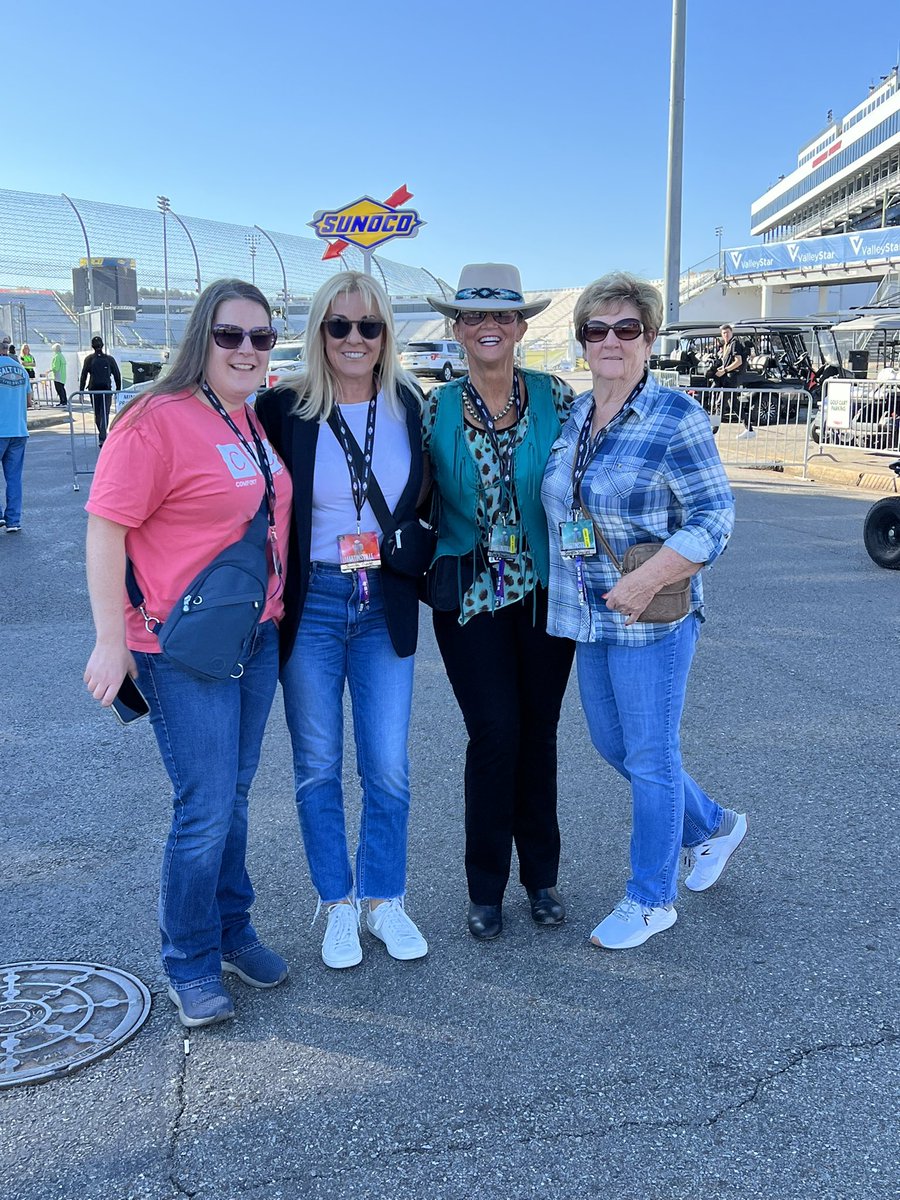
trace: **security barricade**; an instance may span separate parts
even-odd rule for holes
[[[37,408],[49,407],[57,404],[58,400],[52,381],[46,378],[36,378],[31,381],[32,390],[31,395],[31,408]]]
[[[658,369],[651,369],[651,374],[655,377],[661,386],[673,389],[679,389],[679,374],[677,370],[673,369]]]
[[[733,389],[715,388],[694,390],[693,394],[709,414],[723,464],[730,466],[757,469],[782,469],[787,465],[805,467],[809,453],[814,406],[810,393],[804,390],[754,388]]]
[[[826,380],[823,386],[821,410],[816,414],[812,432],[813,441],[819,444],[818,453],[824,453],[823,447],[838,447],[843,446],[900,453],[900,380],[855,380],[834,378]]]
[[[80,491],[79,476],[93,476],[100,447],[107,436],[109,425],[116,413],[135,393],[127,391],[77,391],[68,396],[68,408],[70,420],[70,438],[74,491]]]

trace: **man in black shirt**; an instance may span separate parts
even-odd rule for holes
[[[91,343],[94,352],[85,358],[81,372],[79,390],[84,390],[86,381],[91,393],[96,427],[98,432],[98,442],[101,447],[106,439],[113,392],[121,389],[121,375],[115,359],[103,352],[104,343],[101,337],[95,336]]]
[[[738,389],[742,386],[746,373],[745,350],[742,344],[735,339],[732,325],[726,324],[720,327],[722,346],[715,375],[721,386],[728,389]],[[736,412],[745,425],[744,431],[738,435],[738,439],[748,439],[756,436],[751,424],[749,397],[746,401],[742,397],[731,394],[729,407]]]

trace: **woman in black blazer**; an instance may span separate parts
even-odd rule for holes
[[[346,968],[362,961],[359,927],[362,901],[368,900],[367,927],[395,959],[407,960],[425,956],[428,944],[404,909],[409,798],[407,743],[418,620],[417,582],[379,564],[381,529],[370,502],[375,478],[397,523],[414,517],[423,479],[421,393],[398,365],[390,302],[373,278],[353,271],[333,275],[312,300],[306,334],[306,373],[297,383],[266,391],[257,400],[257,411],[271,443],[294,477],[294,505],[281,633],[282,679],[286,715],[292,742],[297,806],[310,872],[327,919],[321,957],[330,968]],[[362,795],[361,818],[354,873],[348,853],[342,789],[344,683],[349,685]]]

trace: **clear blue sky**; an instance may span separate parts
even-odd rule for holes
[[[66,0],[34,0],[20,11],[8,46],[22,90],[8,94],[3,187],[148,207],[164,192],[177,212],[303,234],[315,209],[334,207],[367,193],[381,199],[405,182],[426,224],[416,240],[390,242],[385,255],[431,270],[454,282],[463,262],[492,259],[518,263],[526,288],[576,286],[615,266],[658,277],[663,267],[671,5],[669,0],[396,0],[392,3],[279,4],[200,0],[97,3],[89,9]],[[828,108],[842,116],[896,62],[900,28],[899,0],[759,0],[750,6],[713,0],[687,0],[683,269],[716,253],[715,226],[724,225],[726,247],[748,243],[750,202],[795,165],[798,146],[824,126]]]

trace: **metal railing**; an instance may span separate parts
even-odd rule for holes
[[[33,378],[31,382],[31,408],[43,408],[52,406],[57,404],[58,400],[52,381],[46,378]]]
[[[843,446],[900,453],[900,379],[879,381],[871,380],[828,379],[824,382],[821,409],[816,415],[812,433],[813,441],[822,446]]]
[[[804,475],[810,451],[814,413],[814,402],[809,392],[800,390],[754,388],[737,389],[698,389],[692,394],[709,413],[723,465],[753,469],[781,470],[787,467],[803,467]]]
[[[133,392],[126,390],[118,392],[104,391],[77,391],[69,395],[68,402],[71,453],[74,491],[80,491],[79,476],[93,476],[101,445],[107,436],[109,425],[120,407],[133,397]]]

